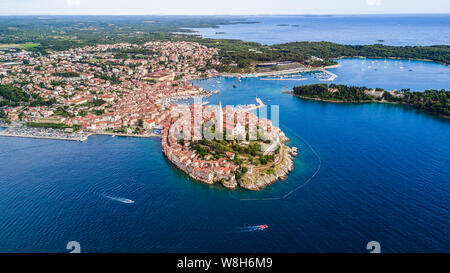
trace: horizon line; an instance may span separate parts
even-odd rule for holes
[[[18,13],[4,14],[0,13],[0,16],[329,16],[352,15],[450,15],[450,12],[437,13],[431,12],[425,12],[421,13],[333,13],[315,13],[293,14],[288,13],[284,14],[263,14],[265,13],[257,14],[105,14],[56,14],[34,13]]]

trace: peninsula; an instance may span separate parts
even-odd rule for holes
[[[180,113],[174,116],[165,124],[162,139],[162,149],[167,158],[177,167],[194,179],[207,184],[221,183],[225,188],[234,189],[239,186],[246,189],[255,191],[263,189],[281,179],[286,179],[288,174],[293,168],[293,156],[297,156],[297,148],[290,148],[284,144],[288,139],[280,129],[274,126],[270,120],[260,119],[254,114],[241,109],[227,106],[224,111],[219,103],[219,107],[196,105],[178,107],[172,113]]]
[[[320,42],[304,42],[268,45],[237,40],[205,39],[196,35],[186,35],[186,28],[236,23],[225,19],[215,19],[203,25],[186,19],[164,22],[170,19],[156,18],[154,22],[143,24],[137,16],[119,22],[112,18],[108,28],[103,28],[103,23],[91,18],[72,18],[77,24],[55,21],[51,24],[36,17],[25,17],[20,22],[0,19],[0,26],[14,27],[14,31],[4,31],[0,44],[0,120],[10,127],[0,133],[5,136],[49,138],[84,141],[90,134],[100,134],[143,137],[162,136],[162,149],[167,158],[180,169],[195,179],[209,184],[220,183],[231,189],[238,187],[254,190],[260,190],[280,179],[285,179],[292,168],[292,158],[298,151],[285,145],[287,138],[278,128],[265,119],[261,119],[248,112],[264,105],[259,100],[257,105],[248,105],[241,108],[219,108],[218,112],[234,113],[229,121],[221,114],[212,114],[196,125],[203,129],[211,122],[218,123],[210,131],[215,133],[224,130],[222,137],[210,139],[198,137],[188,139],[178,137],[180,116],[174,115],[178,100],[209,96],[219,91],[206,91],[190,82],[195,79],[215,77],[220,75],[237,77],[274,76],[320,70],[326,75],[320,81],[332,81],[338,76],[325,69],[339,64],[333,59],[345,56],[428,59],[449,65],[449,46],[401,47],[378,45],[359,46]],[[322,84],[296,87],[291,93],[304,98],[338,102],[383,102],[407,104],[424,111],[449,117],[448,91],[429,90],[424,92],[394,91]],[[200,107],[200,113],[211,113],[215,111],[213,106],[193,105],[192,108]],[[40,29],[37,36],[34,29],[24,28],[23,24],[34,25]],[[195,129],[182,129],[183,134],[189,131],[196,137]],[[252,127],[256,128],[256,138],[250,138]]]
[[[301,98],[317,100],[328,102],[343,103],[364,103],[368,102],[395,103],[409,105],[419,110],[449,118],[450,116],[450,91],[442,90],[427,90],[423,92],[412,92],[408,89],[387,91],[381,88],[372,89],[365,87],[360,87],[331,84],[312,84],[294,87],[290,93]]]
[[[213,120],[221,124],[211,130],[223,131],[219,138],[213,139],[204,138],[192,128],[193,139],[176,138],[175,132],[179,129],[180,116],[176,113],[190,112],[188,106],[177,105],[177,100],[208,96],[217,91],[207,91],[192,84],[190,80],[217,76],[220,72],[208,66],[223,66],[223,60],[218,53],[219,49],[205,46],[195,42],[170,41],[166,42],[149,42],[142,45],[125,43],[91,46],[61,51],[52,51],[45,55],[23,50],[0,52],[0,58],[10,61],[0,65],[0,118],[10,124],[7,129],[0,132],[0,136],[23,137],[85,141],[91,134],[143,137],[162,136],[162,151],[173,164],[193,178],[208,184],[220,183],[231,190],[239,186],[251,190],[260,190],[274,183],[279,179],[285,179],[293,167],[292,155],[297,153],[296,149],[291,149],[284,144],[288,140],[281,130],[266,119],[261,119],[249,112],[265,106],[258,97],[255,104],[226,108],[225,113],[220,105],[218,115],[210,115],[202,121],[200,128]],[[212,114],[216,107],[192,104],[192,110],[199,108],[200,113]],[[254,139],[249,129],[255,127]],[[180,107],[188,107],[180,112]]]

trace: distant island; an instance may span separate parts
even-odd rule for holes
[[[381,88],[372,89],[365,87],[359,87],[343,85],[329,84],[313,84],[307,85],[297,86],[293,88],[292,94],[302,98],[311,99],[329,102],[346,103],[382,102],[389,103],[395,103],[409,105],[419,110],[449,118],[450,116],[450,91],[442,90],[427,90],[423,92],[412,92],[408,89],[388,91]]]

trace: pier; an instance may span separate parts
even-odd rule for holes
[[[78,141],[82,142],[88,139],[89,134],[85,133],[66,133],[60,130],[54,129],[29,128],[24,127],[10,127],[0,132],[0,136],[7,137],[33,138],[46,139],[62,140],[73,141]]]
[[[136,134],[116,133],[99,131],[95,132],[66,133],[53,129],[42,129],[15,127],[11,127],[0,132],[0,137],[14,137],[25,138],[48,139],[58,140],[75,141],[83,142],[93,135],[109,135],[113,137],[117,136],[126,137],[149,138],[156,138],[161,137],[161,135],[152,133],[148,134]]]
[[[324,79],[319,79],[319,81],[334,81],[338,76],[335,74],[327,70],[323,69],[324,70],[320,70],[324,73],[328,74],[331,77]]]
[[[247,74],[235,73],[223,73],[219,74],[220,76],[225,77],[236,77],[240,78],[255,77],[263,77],[288,75],[293,74],[297,74],[309,72],[320,71],[321,71],[331,75],[333,81],[338,76],[332,73],[325,69],[337,68],[341,66],[341,64],[335,64],[337,65],[333,65],[322,67],[303,67],[292,69],[288,69],[276,71],[263,72]]]
[[[307,80],[307,78],[302,78],[304,77],[298,78],[287,78],[281,77],[279,78],[262,78],[259,80],[266,80],[283,81],[290,81],[288,80],[295,81],[300,81]]]
[[[261,108],[265,106],[265,105],[260,98],[257,97],[256,100],[257,104],[255,105],[256,104],[247,105],[239,107],[240,110],[247,111],[247,112],[255,110],[259,108]]]

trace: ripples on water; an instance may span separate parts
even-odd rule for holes
[[[290,144],[300,147],[300,156],[295,161],[295,168],[287,180],[256,193],[243,190],[231,192],[219,186],[208,186],[194,181],[175,168],[165,159],[160,150],[160,140],[102,136],[92,136],[84,143],[47,140],[0,137],[0,252],[64,252],[68,241],[79,241],[84,252],[197,252],[214,251],[259,252],[263,251],[328,252],[366,252],[366,243],[375,240],[381,243],[382,250],[388,252],[397,251],[416,252],[449,251],[449,239],[450,147],[450,126],[447,120],[417,111],[409,107],[383,104],[334,104],[303,100],[280,92],[288,85],[299,84],[255,79],[221,79],[221,93],[208,98],[209,102],[223,104],[254,103],[255,96],[261,97],[265,103],[280,105],[280,126],[291,140]],[[268,200],[264,198],[282,197],[312,176],[319,165],[319,156],[321,164],[320,170],[309,183],[284,199]],[[235,232],[241,228],[261,223],[267,224],[270,228],[260,232]],[[207,89],[215,89],[217,79],[194,82]],[[103,197],[102,194],[136,201],[132,206]],[[255,201],[242,201],[251,198],[264,199]],[[402,85],[392,79],[389,84]],[[387,84],[382,80],[377,87]],[[441,67],[444,74],[449,72]]]

